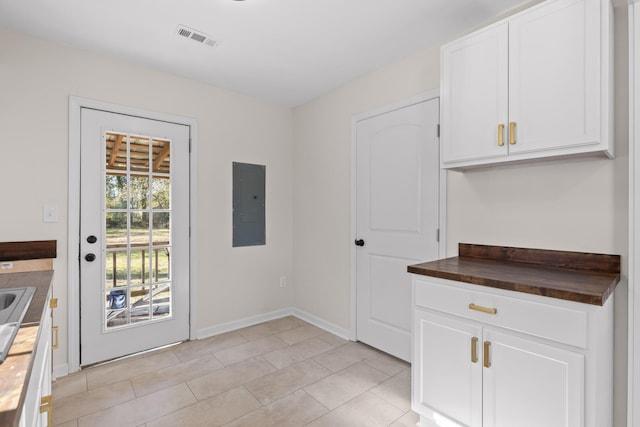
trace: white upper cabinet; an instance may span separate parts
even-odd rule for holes
[[[508,25],[504,23],[484,30],[450,44],[442,50],[443,79],[441,100],[443,111],[441,126],[442,128],[443,154],[445,161],[458,160],[481,159],[485,161],[508,156],[504,138],[500,146],[498,139],[498,124],[506,125],[508,120]]]
[[[613,141],[610,135],[611,106],[610,102],[611,62],[610,34],[612,14],[608,0],[550,0],[442,47],[442,165],[446,168],[461,168],[503,162],[592,153],[602,153],[613,157]]]

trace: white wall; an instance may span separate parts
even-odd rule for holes
[[[55,262],[54,295],[60,299],[54,321],[61,326],[61,348],[55,354],[54,365],[66,364],[67,252],[66,208],[68,196],[68,95],[73,95],[134,107],[196,118],[199,127],[198,192],[198,329],[203,329],[293,306],[342,329],[350,329],[351,171],[351,119],[355,115],[406,99],[439,86],[439,49],[427,49],[362,77],[307,104],[292,110],[108,57],[41,40],[0,29],[0,181],[2,185],[0,241],[58,239],[58,258]],[[617,41],[617,79],[616,160],[578,160],[462,173],[449,172],[447,234],[448,254],[455,254],[458,241],[555,249],[627,254],[627,229],[626,44],[626,10],[616,9]],[[231,165],[232,160],[267,164],[267,246],[231,249]],[[623,426],[626,400],[626,284],[623,280],[616,293],[616,426]],[[42,224],[41,205],[56,204],[59,208],[59,223]],[[293,276],[288,288],[279,288],[280,275]]]
[[[372,110],[438,87],[439,83],[439,49],[431,49],[416,54],[396,63],[391,64],[294,110],[294,263],[295,302],[297,308],[346,330],[350,330],[351,220],[351,121],[353,115]]]
[[[502,245],[619,254],[623,255],[623,268],[626,273],[628,164],[627,109],[626,8],[616,9],[616,160],[587,159],[493,168],[462,173],[448,171],[447,212],[447,253],[456,256],[458,242]],[[424,51],[358,79],[294,110],[294,271],[296,304],[299,308],[346,329],[350,329],[350,230],[351,119],[353,115],[393,103],[439,86],[439,49]],[[625,274],[616,292],[615,345],[615,426],[624,426],[626,419],[627,287]]]
[[[0,201],[0,241],[56,239],[58,243],[58,257],[55,261],[54,296],[59,299],[59,308],[55,310],[54,323],[60,325],[60,349],[54,352],[54,367],[67,364],[67,311],[70,306],[67,296],[67,210],[68,192],[68,97],[73,95],[136,108],[195,118],[198,125],[197,229],[198,307],[197,329],[206,330],[222,324],[290,307],[294,304],[292,287],[279,288],[279,276],[292,276],[292,110],[245,96],[104,56],[0,29],[0,183],[2,190]],[[267,184],[267,245],[258,247],[232,248],[231,165],[233,161],[266,164]],[[43,204],[56,204],[59,209],[59,222],[54,224],[42,224],[42,208]]]

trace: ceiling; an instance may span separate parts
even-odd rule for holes
[[[0,26],[52,40],[111,55],[178,75],[256,97],[286,106],[300,105],[382,65],[405,57],[421,49],[436,46],[471,27],[520,4],[522,0],[165,0],[0,0]],[[211,37],[218,44],[213,47],[176,34],[178,25],[183,25]]]

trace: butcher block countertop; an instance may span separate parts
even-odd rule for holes
[[[0,365],[0,426],[6,427],[18,426],[33,366],[36,347],[40,333],[50,333],[50,331],[41,331],[40,326],[47,308],[45,305],[53,279],[52,259],[56,257],[57,243],[54,239],[45,241],[0,242],[0,262],[2,266],[0,272],[0,289],[27,287],[36,287],[35,292],[23,319],[21,326],[5,359]]]
[[[20,416],[33,363],[34,352],[39,333],[48,333],[48,331],[38,331],[45,308],[44,306],[53,276],[53,271],[44,271],[0,274],[0,289],[30,286],[36,287],[36,291],[10,350],[4,362],[0,364],[0,426],[17,426]]]
[[[599,254],[469,244],[459,243],[459,256],[409,266],[407,272],[411,273],[502,289],[556,298],[583,303],[602,306],[613,291],[620,279],[620,256]]]

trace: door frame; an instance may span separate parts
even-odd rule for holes
[[[359,114],[353,116],[351,122],[351,243],[356,239],[357,216],[356,185],[356,171],[357,152],[356,148],[357,128],[358,122],[416,104],[438,98],[440,97],[440,89],[433,89],[402,101]],[[438,221],[439,237],[439,257],[443,259],[446,255],[446,170],[440,169],[439,196],[438,205],[439,217]],[[351,305],[349,339],[353,341],[357,341],[357,292],[356,281],[357,277],[356,270],[356,250],[355,245],[351,244],[351,284],[350,289]],[[439,112],[441,106],[439,101]]]
[[[190,253],[189,262],[189,339],[196,338],[197,300],[197,267],[195,254],[197,246],[196,198],[197,192],[197,145],[198,132],[196,120],[192,118],[161,113],[88,99],[74,96],[69,96],[69,156],[68,177],[69,181],[68,198],[68,252],[67,256],[68,304],[68,374],[80,370],[80,311],[71,307],[80,307],[79,277],[80,263],[78,250],[80,242],[79,234],[80,220],[80,166],[81,128],[81,108],[89,108],[119,114],[173,123],[188,126],[190,135],[189,180],[189,204],[190,236],[189,249]]]
[[[628,340],[627,426],[637,426],[640,422],[640,403],[638,399],[640,392],[640,349],[638,345],[640,341],[640,292],[638,286],[638,278],[640,274],[640,220],[638,216],[640,212],[640,151],[636,145],[640,140],[640,47],[638,43],[640,28],[640,0],[629,0],[628,11],[629,75],[629,165],[629,214],[628,233],[629,237],[628,258]]]

